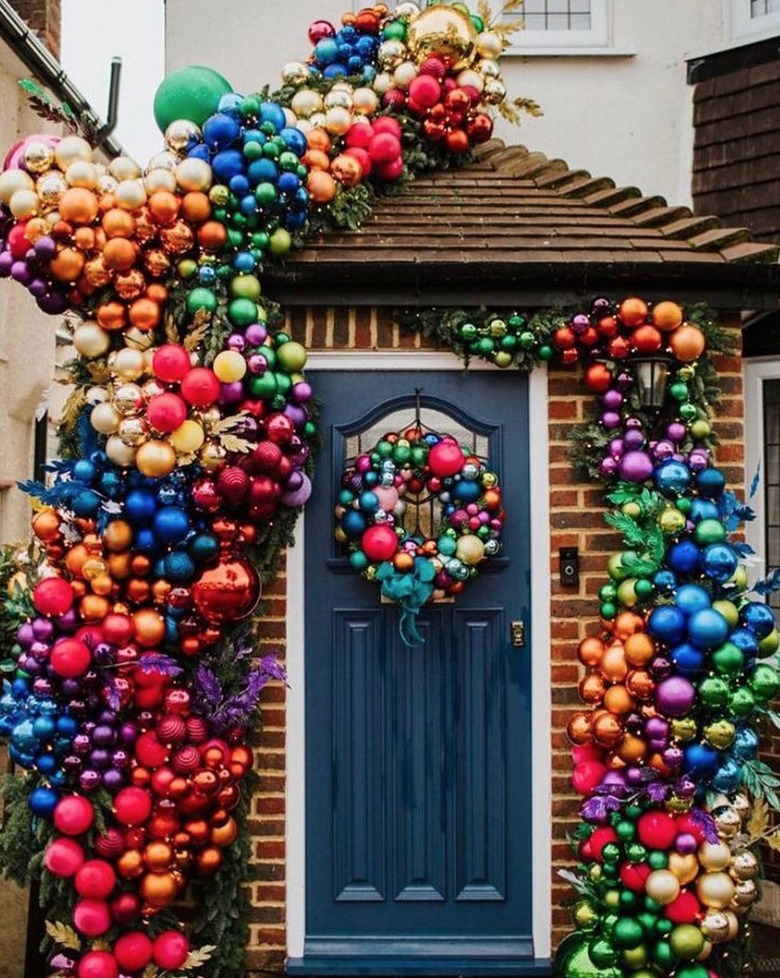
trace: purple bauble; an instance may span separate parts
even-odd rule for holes
[[[219,402],[226,404],[236,403],[242,400],[244,396],[243,385],[240,380],[230,383],[220,383]]]
[[[60,688],[63,695],[69,699],[76,696],[80,692],[82,687],[80,681],[74,678],[66,678],[61,680]]]
[[[71,633],[79,627],[81,623],[77,616],[76,611],[72,609],[59,616],[55,620],[59,631],[64,632],[67,634]]]
[[[227,349],[239,352],[243,352],[246,345],[246,340],[244,336],[236,333],[229,336],[227,340]]]
[[[119,727],[119,739],[126,745],[132,745],[135,741],[138,735],[138,731],[136,725],[130,721],[126,721]]]
[[[654,658],[650,664],[650,671],[653,678],[657,681],[664,679],[670,674],[672,667],[670,660],[660,655]]]
[[[102,773],[101,779],[104,787],[110,791],[117,791],[124,783],[124,775],[121,770],[113,769],[108,769]]]
[[[634,786],[644,785],[645,780],[645,773],[643,769],[636,765],[629,765],[625,771],[625,776],[627,784]]]
[[[671,441],[665,439],[663,440],[659,440],[655,445],[653,452],[654,456],[657,461],[663,461],[671,457],[674,453],[674,447]]]
[[[667,716],[678,718],[686,716],[690,710],[696,698],[696,690],[692,683],[682,676],[670,676],[659,683],[655,691],[656,707]]]
[[[624,786],[626,782],[624,771],[614,770],[608,770],[604,775],[601,782],[602,785],[613,785]]]
[[[624,453],[625,448],[623,438],[611,438],[608,444],[608,451],[609,455],[617,459],[619,459]]]
[[[674,790],[677,795],[682,798],[689,798],[694,796],[697,790],[697,784],[688,776],[685,775],[677,779]]]
[[[700,472],[707,468],[709,464],[709,453],[705,450],[697,448],[691,452],[688,461],[688,466],[692,472]]]
[[[72,743],[72,750],[79,756],[88,754],[91,749],[91,740],[88,734],[80,733],[74,736]]]
[[[584,314],[577,314],[571,318],[571,327],[574,332],[579,334],[585,331],[590,325],[590,320],[588,316]]]
[[[602,397],[602,403],[604,407],[609,410],[615,410],[620,407],[624,399],[623,395],[617,388],[611,388],[606,391]]]
[[[599,467],[601,474],[607,477],[611,477],[616,473],[618,466],[617,462],[613,457],[608,457],[601,460]]]
[[[14,263],[13,257],[9,251],[3,251],[0,255],[0,278],[6,278],[10,276],[12,267]]]
[[[301,485],[297,490],[285,491],[281,497],[281,503],[286,506],[294,507],[303,506],[308,500],[311,494],[312,488],[310,480],[306,474],[302,472],[303,480]]]
[[[45,677],[37,677],[33,683],[33,691],[39,698],[45,698],[51,695],[53,687],[51,681]]]
[[[631,451],[639,449],[643,445],[645,440],[644,435],[639,429],[629,428],[624,435],[623,441],[626,451]]]
[[[37,298],[39,298],[45,295],[48,289],[48,284],[42,279],[38,277],[34,277],[29,283],[27,287],[30,294]]]
[[[302,428],[308,419],[307,412],[301,407],[293,403],[288,403],[284,409],[284,415],[292,422],[294,427],[299,430]]]
[[[609,430],[613,430],[619,427],[621,423],[621,419],[620,414],[615,411],[605,411],[602,415],[600,420],[603,427]]]
[[[51,292],[46,295],[37,298],[36,302],[39,308],[44,312],[51,315],[59,315],[63,313],[67,306],[67,299],[64,294],[57,292]]]
[[[32,624],[28,622],[23,623],[17,631],[17,640],[23,647],[28,648],[31,646],[36,637]]]
[[[96,770],[88,769],[81,772],[79,776],[79,785],[82,790],[86,792],[90,792],[95,790],[101,785],[101,776]]]
[[[14,261],[11,270],[11,277],[16,281],[25,285],[29,283],[32,279],[32,273],[26,261],[21,260],[17,261]]]
[[[643,482],[650,478],[653,472],[653,463],[648,453],[644,451],[637,450],[626,453],[620,461],[619,466],[620,477],[626,481],[638,483]]]
[[[663,751],[662,758],[663,762],[670,768],[675,769],[681,765],[683,758],[683,753],[682,749],[676,746],[670,746]]]
[[[46,260],[54,257],[56,250],[56,243],[53,238],[47,235],[43,235],[37,239],[34,245],[34,252],[38,258]]]
[[[247,367],[250,374],[256,375],[263,374],[268,368],[268,364],[266,359],[263,355],[256,353],[249,355],[247,362]]]
[[[267,337],[267,331],[266,327],[258,323],[249,325],[245,332],[245,338],[248,345],[253,346],[259,346],[264,342]]]
[[[54,634],[54,627],[51,621],[45,618],[36,618],[32,623],[32,632],[37,640],[43,642],[49,642],[52,638]]]
[[[683,441],[686,436],[687,430],[686,426],[680,422],[672,422],[667,426],[666,435],[672,442],[677,443]]]
[[[113,746],[116,740],[116,733],[114,729],[108,725],[102,723],[96,726],[92,734],[92,740],[95,745],[99,747],[106,747]]]
[[[688,855],[696,852],[698,848],[698,843],[696,837],[691,833],[683,832],[676,837],[674,845],[675,850],[681,855]]]
[[[287,479],[285,486],[286,491],[294,491],[300,488],[303,483],[303,473],[297,469],[293,469]]]

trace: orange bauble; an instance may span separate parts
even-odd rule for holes
[[[173,862],[174,853],[172,848],[167,842],[157,841],[148,844],[144,851],[144,861],[147,868],[153,872],[161,872],[167,870]]]
[[[206,220],[211,214],[211,204],[206,194],[198,191],[190,191],[183,197],[181,205],[181,214],[188,221],[194,224],[199,224]]]
[[[131,525],[125,520],[117,519],[108,523],[102,534],[102,540],[108,550],[114,553],[119,553],[129,548],[133,538],[133,531]]]
[[[223,861],[223,855],[220,849],[215,846],[208,846],[196,854],[197,873],[204,876],[215,874],[221,868]]]
[[[597,666],[601,660],[605,649],[603,642],[597,637],[589,637],[582,640],[578,646],[577,653],[579,660],[585,665],[591,667]]]
[[[153,329],[159,324],[161,317],[161,310],[159,304],[149,298],[140,298],[131,304],[128,314],[130,322],[133,326],[145,332]]]
[[[605,710],[594,717],[591,728],[593,737],[596,742],[605,747],[610,748],[614,747],[622,737],[624,732],[622,721],[616,716]]]
[[[644,630],[644,619],[639,615],[633,612],[627,611],[623,611],[616,616],[612,629],[613,635],[624,642],[628,637],[636,632]]]
[[[649,324],[641,325],[632,333],[631,342],[636,351],[643,354],[651,354],[659,351],[663,344],[663,338],[661,333],[657,328]]]
[[[207,221],[198,228],[197,237],[199,244],[205,249],[211,251],[216,251],[220,249],[224,246],[227,239],[227,232],[225,226],[221,223],[217,221]]]
[[[103,230],[108,238],[121,237],[127,238],[131,237],[135,229],[135,221],[131,214],[120,208],[112,208],[105,213],[102,219],[101,224]]]
[[[603,702],[604,707],[612,713],[619,715],[623,715],[630,712],[635,707],[635,702],[622,683],[617,683],[607,689],[604,695]]]
[[[99,324],[105,329],[111,331],[123,328],[126,323],[126,312],[125,307],[121,302],[115,301],[109,301],[98,306],[96,312],[96,317]],[[113,239],[116,240],[124,240],[122,239]]]
[[[699,328],[691,324],[683,324],[670,335],[669,345],[676,358],[683,362],[691,362],[699,358],[704,351],[706,343],[704,335]]]
[[[52,276],[59,282],[75,282],[81,273],[85,261],[84,256],[78,249],[65,247],[59,251],[50,263],[49,269]]]
[[[648,308],[646,303],[641,299],[637,297],[629,297],[622,302],[619,308],[618,314],[620,319],[626,326],[633,327],[638,326],[645,321],[648,314]]]
[[[622,644],[616,643],[606,649],[602,658],[599,668],[601,673],[604,678],[611,682],[622,682],[626,677],[628,670],[625,653]]]
[[[58,209],[63,220],[76,225],[86,225],[92,223],[98,215],[98,201],[94,194],[87,188],[73,187],[66,190],[60,197]]]
[[[90,554],[86,547],[82,544],[75,544],[67,553],[65,559],[65,565],[70,574],[76,577],[81,577],[85,562],[90,558]]]
[[[148,906],[157,909],[167,906],[175,899],[179,889],[176,877],[169,872],[146,873],[141,881],[140,892],[142,898]]]
[[[132,241],[126,238],[116,237],[107,241],[103,253],[103,260],[107,268],[117,271],[126,271],[134,266],[137,255],[137,245]]]
[[[597,705],[601,703],[606,690],[606,683],[602,676],[592,673],[583,678],[579,685],[579,694],[581,699],[585,702],[591,705]]]
[[[589,744],[592,740],[591,729],[592,713],[584,711],[579,711],[572,715],[567,724],[567,734],[571,742],[576,745],[584,745]]]
[[[625,639],[624,645],[624,649],[627,661],[633,666],[641,666],[650,661],[655,655],[655,645],[648,633],[642,631],[638,631]]]
[[[617,755],[624,763],[638,763],[646,757],[647,746],[644,740],[640,737],[627,733],[620,742],[616,750]]]
[[[32,529],[38,539],[45,543],[53,542],[59,538],[60,534],[60,519],[57,513],[54,509],[47,507],[37,512],[32,521]]]
[[[669,332],[675,329],[682,323],[683,317],[683,310],[678,304],[672,301],[663,301],[656,304],[652,310],[652,321],[654,326],[663,332]]]
[[[178,216],[180,208],[180,200],[175,194],[165,190],[159,190],[152,194],[148,200],[148,209],[151,217],[154,222],[161,225],[167,225],[175,221]]]
[[[326,153],[330,150],[331,144],[331,140],[329,134],[324,130],[320,128],[312,128],[308,133],[306,137],[309,149],[315,150],[319,150]]]
[[[309,149],[302,158],[302,162],[311,170],[316,169],[327,171],[330,167],[330,159],[327,153],[321,150],[315,149]]]
[[[230,817],[225,824],[211,829],[211,842],[215,845],[221,847],[225,847],[233,843],[238,833],[238,827],[235,819]]]
[[[142,875],[144,871],[143,856],[136,850],[125,850],[116,862],[116,869],[119,875],[125,879],[135,879]]]
[[[144,608],[134,612],[133,621],[137,643],[147,648],[153,647],[161,643],[165,635],[165,623],[163,618],[155,609]]]
[[[323,170],[312,170],[309,174],[307,180],[307,189],[312,200],[316,203],[322,204],[330,202],[334,198],[336,191],[336,183],[331,175]]]

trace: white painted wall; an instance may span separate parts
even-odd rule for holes
[[[585,56],[504,56],[504,72],[510,93],[530,97],[542,104],[544,118],[524,120],[520,129],[501,122],[498,131],[502,138],[565,160],[573,168],[585,168],[595,176],[611,176],[617,183],[638,186],[645,195],[660,194],[673,204],[689,204],[692,149],[692,89],[686,84],[686,57],[699,56],[722,45],[726,37],[722,4],[716,0],[613,0],[611,7],[611,50],[620,54]],[[223,73],[239,91],[249,91],[277,84],[281,66],[308,55],[307,26],[316,18],[335,19],[351,6],[349,0],[263,0],[229,0],[166,0],[166,70],[189,64],[206,64]]]

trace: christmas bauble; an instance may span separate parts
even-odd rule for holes
[[[223,553],[215,566],[207,569],[192,586],[191,590],[193,602],[197,611],[206,622],[212,625],[218,625],[242,620],[251,614],[260,598],[261,588],[259,575],[249,562],[243,558],[233,554]]]

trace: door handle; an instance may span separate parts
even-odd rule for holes
[[[514,620],[510,622],[510,637],[511,645],[516,648],[522,648],[525,644],[525,624],[523,620]]]

